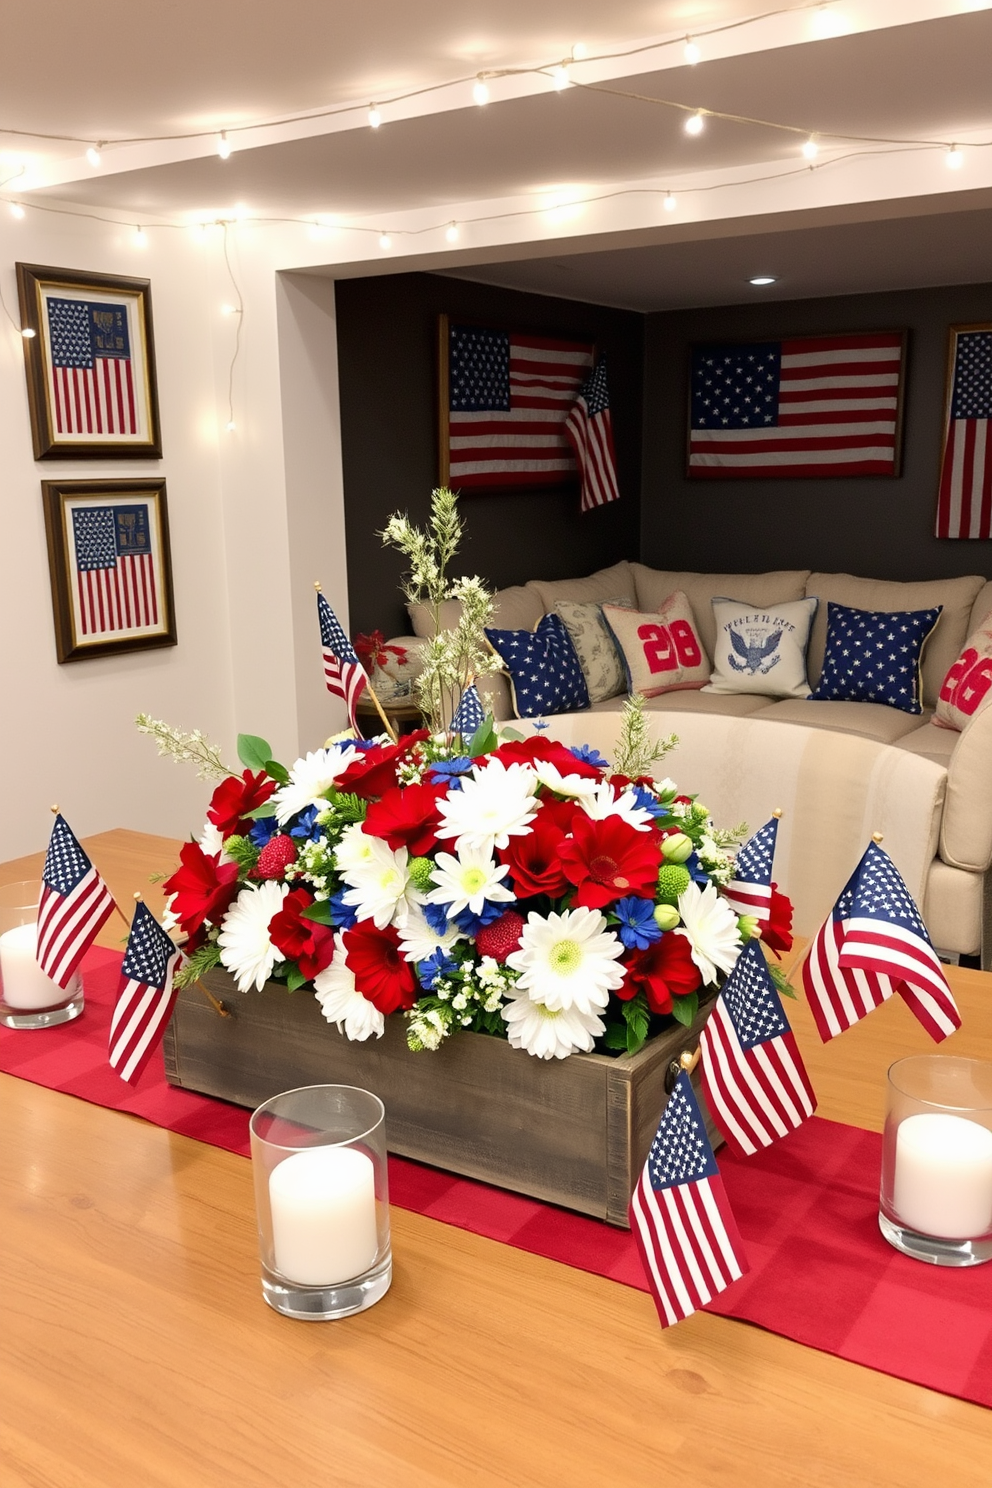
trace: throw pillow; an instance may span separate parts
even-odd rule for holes
[[[696,630],[691,609],[684,593],[676,591],[668,597],[655,613],[631,611],[608,604],[603,605],[603,613],[624,658],[628,691],[650,697],[677,690],[701,689],[709,680],[710,664]]]
[[[546,614],[538,623],[534,631],[486,629],[486,636],[503,663],[510,681],[516,715],[523,719],[587,708],[589,701],[586,685],[576,652],[561,617],[556,614]]]
[[[821,677],[812,699],[881,703],[918,716],[922,711],[920,699],[920,663],[924,645],[940,615],[942,606],[916,611],[874,611],[857,609],[829,601],[826,646]]]
[[[561,617],[575,649],[585,680],[591,704],[611,698],[625,691],[627,687],[625,669],[613,635],[603,616],[602,606],[596,602],[582,603],[564,600],[555,601],[554,609]],[[631,609],[632,603],[622,596],[605,602],[611,605]]]
[[[810,627],[818,604],[817,599],[812,597],[764,606],[756,606],[716,596],[712,601],[716,632],[713,673],[705,691],[724,694],[750,693],[786,698],[805,698],[809,696],[805,656]]]
[[[948,671],[940,691],[933,721],[936,726],[961,731],[976,713],[983,711],[992,699],[992,613],[986,617],[981,628],[970,635],[961,654]]]

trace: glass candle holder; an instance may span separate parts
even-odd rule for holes
[[[922,1261],[945,1266],[970,1266],[992,1260],[992,1063],[950,1055],[920,1055],[899,1060],[888,1070],[886,1123],[884,1128],[879,1224],[882,1234],[896,1248]]]
[[[352,1086],[314,1085],[285,1092],[264,1103],[253,1113],[250,1124],[252,1157],[264,1300],[277,1311],[293,1318],[316,1320],[337,1319],[369,1308],[388,1291],[392,1278],[384,1104],[373,1094]]]
[[[18,1029],[31,1029],[48,1027],[71,1021],[82,1013],[84,1006],[82,982],[77,971],[66,990],[61,988],[41,970],[36,961],[37,930],[36,923],[41,884],[36,880],[17,882],[0,887],[0,1025]]]

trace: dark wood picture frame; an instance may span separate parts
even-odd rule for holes
[[[818,332],[802,335],[754,337],[745,342],[737,338],[716,342],[698,342],[689,344],[686,365],[685,478],[693,481],[736,480],[763,480],[856,479],[887,480],[901,476],[907,360],[909,333],[905,328],[874,328],[869,330],[842,332]],[[898,379],[892,469],[883,471],[857,471],[841,463],[831,470],[804,471],[784,467],[779,471],[772,472],[766,469],[757,474],[745,467],[700,469],[691,465],[693,394],[693,362],[695,353],[710,347],[723,350],[736,346],[794,341],[807,341],[872,335],[899,337],[901,344]]]
[[[149,280],[18,263],[16,267],[22,330],[33,333],[23,338],[34,455],[36,460],[93,458],[160,459],[162,454]]]
[[[60,663],[175,645],[177,638],[165,478],[138,480],[42,481],[57,655]],[[92,545],[89,562],[79,568],[76,533],[86,533]],[[92,507],[93,519],[86,524],[85,512]],[[73,512],[84,514],[82,524],[76,523]]]
[[[594,338],[556,330],[533,330],[495,318],[481,323],[469,316],[452,318],[446,311],[438,315],[436,347],[437,389],[438,480],[440,485],[447,486],[451,480],[450,459],[450,331],[453,324],[479,330],[547,338],[589,349],[591,354],[590,372],[599,362],[600,346]],[[531,492],[557,492],[580,484],[580,475],[577,468],[561,472],[555,479],[488,481],[483,483],[467,485],[458,484],[457,489],[465,495]]]

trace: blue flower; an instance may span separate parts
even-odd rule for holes
[[[458,970],[458,963],[446,954],[443,948],[438,947],[428,959],[417,963],[417,974],[422,986],[429,991],[434,990],[438,979]]]
[[[599,754],[595,748],[586,744],[572,746],[569,751],[576,759],[584,763],[600,768],[608,768],[609,762]]]
[[[354,739],[345,741],[338,746],[342,750],[346,748],[353,748],[361,752],[365,752],[377,746],[375,740]]]
[[[260,818],[253,822],[248,833],[249,840],[257,849],[261,850],[273,836],[277,835],[281,830],[274,815],[273,816]]]
[[[654,919],[653,913],[654,907],[653,901],[633,896],[629,896],[618,901],[614,906],[614,913],[618,916],[620,923],[617,930],[620,940],[627,949],[644,950],[661,938],[662,932]]]
[[[454,917],[452,921],[462,933],[473,937],[480,928],[490,924],[501,917],[507,907],[505,903],[494,903],[486,902],[483,906],[482,914],[477,915],[467,908]]]
[[[422,907],[425,920],[436,935],[444,935],[449,929],[447,910],[444,905],[433,903],[425,903]]]
[[[544,719],[532,720],[534,729],[538,731],[543,731],[549,729],[549,725]]]
[[[655,818],[668,814],[667,808],[660,803],[654,794],[642,786],[634,785],[632,792],[637,807],[648,811]]]
[[[357,917],[354,907],[343,903],[343,896],[346,891],[343,887],[327,901],[332,926],[342,930],[351,928],[357,922]]]
[[[693,881],[703,886],[710,882],[709,874],[702,865],[697,853],[693,851],[689,858],[685,861],[684,866],[689,872]]]
[[[293,838],[302,839],[313,839],[319,836],[321,832],[316,820],[320,808],[316,805],[311,805],[297,816],[295,823],[290,829],[290,834]]]
[[[474,762],[470,757],[458,757],[447,761],[438,761],[431,764],[427,773],[430,779],[448,780],[453,786],[461,783],[456,778],[467,774],[471,769]]]

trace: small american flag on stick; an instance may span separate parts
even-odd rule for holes
[[[164,1032],[170,1018],[177,994],[173,987],[173,975],[181,953],[144,904],[137,902],[121,971],[120,983],[109,1036],[109,1063],[122,1079],[131,1084],[136,1083]]]
[[[733,878],[723,890],[724,897],[737,915],[754,917],[763,925],[770,920],[774,853],[777,839],[778,817],[774,817],[743,845],[736,858]]]
[[[684,1071],[677,1079],[631,1199],[629,1218],[662,1326],[670,1326],[706,1304],[749,1269],[688,1074]]]
[[[615,453],[608,390],[605,358],[601,358],[594,371],[582,387],[565,421],[565,433],[574,450],[581,478],[581,511],[588,511],[619,499]]]
[[[743,949],[705,1025],[700,1039],[701,1067],[708,1104],[730,1146],[747,1156],[800,1126],[815,1111],[816,1098],[759,943],[751,939]]]
[[[915,902],[889,856],[873,841],[811,945],[803,970],[803,984],[822,1040],[829,1041],[897,992],[936,1042],[958,1029],[961,1020],[954,998]]]
[[[457,708],[451,720],[450,732],[459,735],[466,741],[470,740],[481,725],[485,722],[486,712],[474,681],[464,689]]]
[[[83,957],[116,905],[112,895],[60,813],[55,818],[45,861],[38,912],[36,958],[40,969],[65,991]]]
[[[988,432],[992,417],[992,325],[977,327],[951,327],[952,366],[939,489],[936,534],[937,538],[980,539],[992,538],[992,450]]]
[[[356,711],[359,698],[368,685],[368,678],[351,643],[330,606],[318,588],[317,597],[325,680],[328,691],[346,702],[351,725],[357,732]]]

